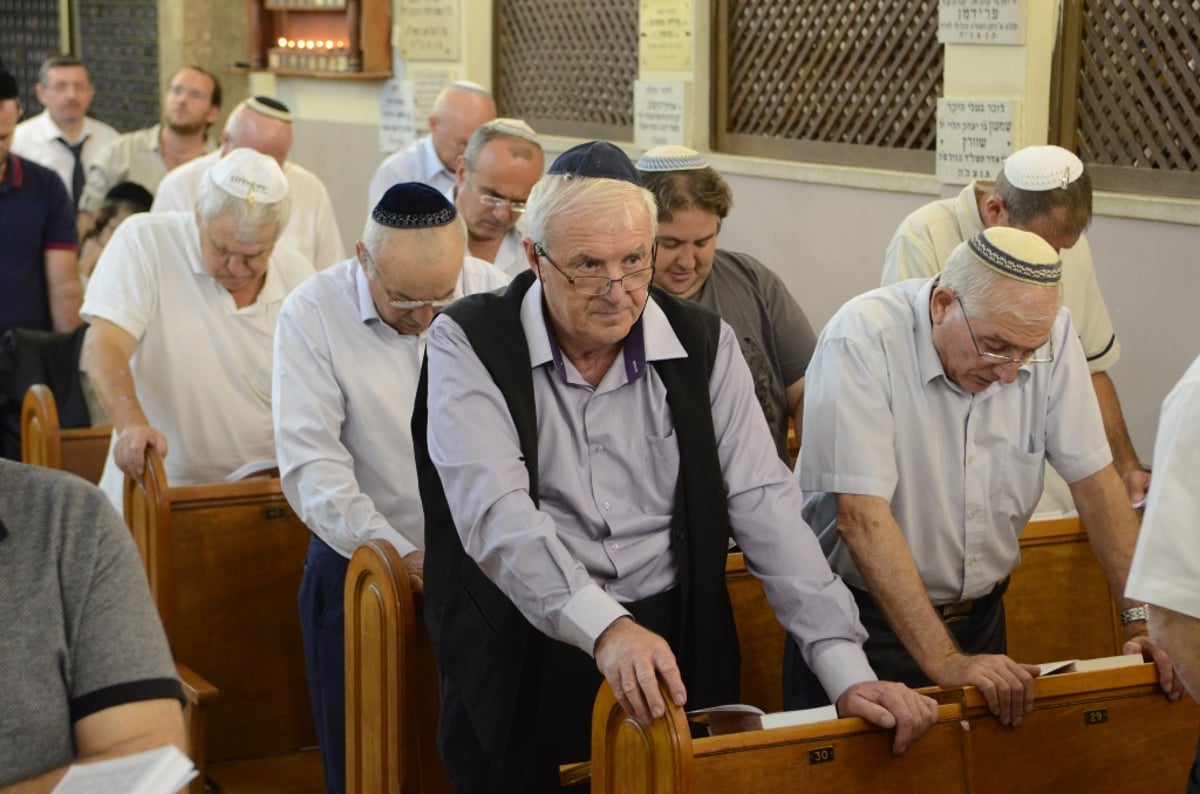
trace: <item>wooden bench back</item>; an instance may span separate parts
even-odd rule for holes
[[[52,391],[45,384],[34,384],[27,390],[23,399],[21,417],[21,440],[22,462],[69,471],[93,483],[98,483],[106,461],[113,428],[109,425],[85,428],[61,429],[56,405]]]
[[[349,794],[448,794],[451,790],[436,750],[436,734],[439,712],[439,687],[435,656],[421,617],[419,598],[414,596],[400,555],[392,545],[382,540],[371,540],[360,546],[351,559],[345,583],[346,711],[347,722],[346,783]]]
[[[278,478],[169,488],[160,457],[151,451],[141,480],[126,479],[125,514],[146,567],[151,589],[176,659],[201,672],[221,693],[208,710],[207,754],[210,762],[288,752],[317,744],[309,702],[296,598],[310,534],[287,503]]]
[[[891,755],[892,734],[855,718],[692,740],[683,711],[669,702],[667,717],[645,727],[626,717],[605,683],[600,689],[593,714],[592,787],[594,794],[635,791],[659,794],[753,791],[757,794],[798,791],[879,792],[938,792],[942,794],[1010,794],[1016,792],[1109,791],[1168,791],[1178,789],[1190,766],[1200,728],[1200,708],[1192,702],[1168,703],[1157,688],[1153,664],[1113,670],[1057,676],[1037,681],[1036,709],[1017,729],[1002,726],[982,705],[982,697],[972,688],[939,691],[939,721],[901,757]]]

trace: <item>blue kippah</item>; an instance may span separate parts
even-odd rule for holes
[[[625,181],[640,186],[641,182],[638,172],[629,158],[622,150],[613,144],[605,141],[592,141],[571,147],[556,158],[548,170],[548,174],[568,177],[603,178]]]
[[[454,205],[444,194],[427,184],[415,182],[396,183],[388,189],[373,210],[371,216],[374,221],[389,228],[404,229],[432,228],[446,225],[457,217],[457,211]]]

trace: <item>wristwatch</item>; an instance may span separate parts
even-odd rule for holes
[[[1147,605],[1144,604],[1123,610],[1120,614],[1120,620],[1122,627],[1132,622],[1139,621],[1146,621],[1148,618],[1148,612]]]

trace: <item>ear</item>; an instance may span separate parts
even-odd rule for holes
[[[934,326],[941,325],[947,318],[952,306],[956,302],[954,293],[950,288],[940,284],[933,292],[930,299],[930,317]]]
[[[465,183],[467,171],[466,173],[465,158],[461,154],[456,157],[455,167],[456,173],[456,186],[461,189]]]
[[[220,106],[213,105],[211,106],[206,118],[207,124],[212,125],[218,120],[221,110]]]
[[[985,228],[997,226],[1009,226],[1007,210],[1003,200],[994,191],[986,197],[981,207],[981,217]]]
[[[366,267],[364,254],[366,250],[364,245],[361,240],[356,242],[355,247],[355,255],[358,262],[365,275],[366,273]]]
[[[539,279],[541,278],[541,266],[540,259],[535,249],[535,244],[531,237],[525,236],[522,240],[522,245],[527,261],[529,267],[537,274]]]

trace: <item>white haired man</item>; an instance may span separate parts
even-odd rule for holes
[[[90,324],[81,362],[115,431],[101,486],[120,511],[125,474],[140,476],[147,446],[163,455],[169,482],[174,485],[220,481],[246,463],[275,458],[271,416],[271,365],[276,319],[285,296],[314,271],[305,257],[276,242],[288,218],[287,181],[275,160],[252,150],[238,148],[206,173],[194,213],[143,213],[130,218],[118,228],[97,265],[82,312]]]

